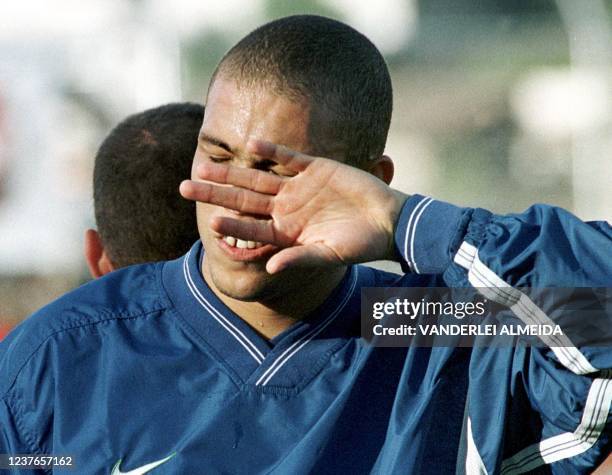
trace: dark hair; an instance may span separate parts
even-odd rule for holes
[[[204,107],[190,102],[165,105],[130,116],[115,127],[101,145],[95,158],[94,179],[94,204],[97,226],[106,250],[113,264],[118,267],[145,262],[172,259],[184,254],[199,237],[197,228],[194,202],[183,199],[178,192],[179,182],[190,177],[191,165],[196,148],[198,135],[203,119]]]
[[[219,76],[235,80],[240,85],[262,85],[292,99],[306,99],[311,107],[311,116],[309,122],[309,137],[314,144],[325,152],[325,145],[320,142],[332,141],[341,145],[345,162],[360,166],[368,160],[380,157],[384,150],[392,112],[392,87],[388,69],[380,52],[365,36],[349,26],[338,21],[323,17],[310,15],[298,15],[279,19],[262,26],[252,32],[240,41],[226,54],[217,67],[211,83]]]

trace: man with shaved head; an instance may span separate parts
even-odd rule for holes
[[[267,473],[290,474],[325,473],[522,473],[543,467],[557,473],[588,473],[609,450],[610,373],[612,354],[607,347],[581,348],[570,345],[463,348],[455,346],[380,348],[360,335],[361,291],[366,288],[471,287],[519,319],[548,321],[555,317],[555,301],[534,301],[516,287],[543,286],[611,286],[612,229],[603,223],[584,223],[563,210],[537,205],[521,215],[497,216],[485,210],[463,208],[418,195],[408,196],[390,188],[394,164],[383,152],[391,114],[391,82],[381,54],[365,36],[338,21],[314,16],[294,16],[273,21],[248,34],[225,55],[211,80],[191,178],[180,186],[183,196],[196,202],[200,239],[182,259],[157,264],[129,267],[71,293],[32,316],[0,349],[0,452],[72,454],[81,473]],[[378,258],[400,261],[407,273],[402,277],[359,265]]]
[[[97,229],[87,229],[85,236],[85,258],[92,277],[99,277],[117,269],[131,265],[173,259],[183,255],[198,238],[194,204],[182,199],[177,190],[179,183],[189,175],[193,156],[197,145],[197,136],[204,116],[204,106],[193,103],[170,103],[131,115],[115,126],[101,144],[96,154],[93,181],[94,205]]]

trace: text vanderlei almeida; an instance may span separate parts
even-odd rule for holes
[[[422,300],[418,301],[398,298],[393,301],[373,302],[371,316],[378,321],[372,328],[373,336],[415,336],[419,334],[425,336],[447,335],[452,336],[492,336],[499,335],[518,336],[522,335],[531,336],[538,336],[563,335],[560,325],[552,324],[535,324],[527,325],[505,324],[484,324],[480,322],[468,323],[461,321],[466,317],[485,317],[487,311],[486,301],[468,302],[439,302]],[[428,323],[417,323],[413,321],[418,317],[453,317],[461,322],[453,323],[441,323],[433,319]],[[411,322],[402,324],[396,321],[392,322],[388,319],[407,319]]]

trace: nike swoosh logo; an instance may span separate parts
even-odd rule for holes
[[[112,469],[111,475],[143,475],[147,473],[157,467],[165,463],[171,459],[176,455],[176,452],[163,459],[147,464],[127,472],[122,472],[120,468],[121,463],[123,459],[119,459]]]

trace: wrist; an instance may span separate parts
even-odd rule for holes
[[[394,189],[390,189],[391,193],[385,228],[387,235],[387,248],[383,260],[387,260],[401,262],[402,258],[401,254],[399,253],[395,244],[395,233],[401,212],[406,202],[411,196]]]
[[[401,255],[401,262],[405,271],[417,273],[443,273],[451,263],[458,243],[463,238],[466,221],[470,215],[469,210],[425,196],[414,194],[405,202],[395,226],[395,247]]]

